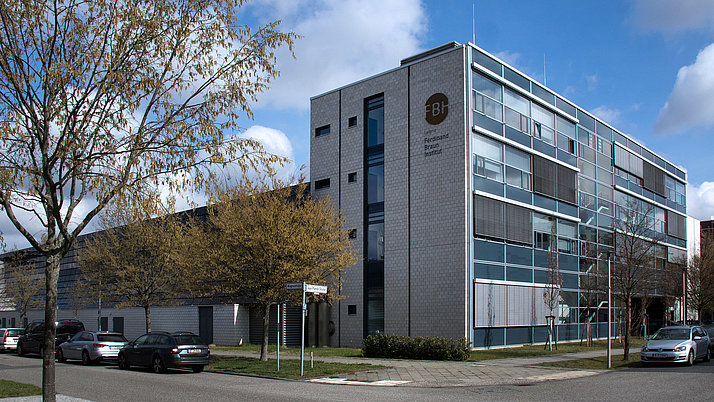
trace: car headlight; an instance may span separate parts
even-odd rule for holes
[[[686,350],[688,348],[684,345],[682,345],[677,347],[673,350],[676,352],[681,352]]]

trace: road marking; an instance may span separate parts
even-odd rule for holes
[[[394,386],[406,384],[412,381],[398,380],[389,380],[367,381],[362,381],[348,380],[344,378],[319,378],[317,379],[312,379],[307,381],[312,382],[329,384],[340,385],[355,385],[378,386]]]
[[[590,376],[599,374],[602,372],[600,371],[574,370],[572,371],[560,372],[521,378],[517,379],[522,381],[537,382],[555,380],[561,380],[578,378]]]

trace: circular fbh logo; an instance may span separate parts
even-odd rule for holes
[[[426,120],[429,124],[434,125],[438,125],[447,117],[448,113],[448,98],[442,93],[437,93],[430,96],[426,102],[425,106],[426,116]]]

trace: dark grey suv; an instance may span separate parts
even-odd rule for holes
[[[168,368],[189,368],[198,373],[202,371],[205,365],[209,363],[210,353],[209,347],[196,334],[189,332],[173,332],[155,331],[143,335],[131,342],[120,350],[118,356],[118,364],[121,369],[127,369],[133,366],[140,366],[151,367],[155,373],[163,373]]]
[[[27,353],[37,353],[42,357],[42,353],[45,325],[44,320],[38,320],[30,323],[25,329],[25,333],[18,339],[17,346],[17,351],[18,355],[22,356]],[[85,328],[81,321],[74,319],[66,319],[57,321],[56,326],[56,331],[55,348],[78,332],[83,331]]]

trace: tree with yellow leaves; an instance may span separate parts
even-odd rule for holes
[[[0,201],[0,206],[19,233],[46,259],[44,275],[46,299],[43,368],[43,400],[55,401],[55,364],[53,359],[59,269],[61,260],[96,215],[115,198],[128,193],[140,195],[160,184],[175,192],[184,189],[200,190],[213,177],[208,165],[234,166],[239,170],[279,159],[265,154],[257,142],[233,136],[240,116],[252,117],[251,105],[277,75],[275,49],[285,45],[292,49],[295,34],[280,32],[278,20],[254,27],[241,24],[238,11],[244,0],[136,0],[132,1],[6,0],[0,2]]]
[[[268,330],[270,306],[289,300],[295,303],[301,303],[301,293],[285,289],[288,282],[303,282],[328,285],[327,300],[335,299],[339,292],[339,274],[347,267],[355,263],[355,253],[341,219],[335,212],[329,198],[317,199],[310,196],[308,184],[301,180],[291,186],[289,180],[282,180],[270,171],[264,177],[253,181],[247,180],[236,186],[221,189],[216,192],[215,203],[209,206],[205,237],[201,242],[207,246],[201,255],[205,256],[203,276],[212,278],[212,293],[218,295],[251,298],[259,308],[263,318],[263,335],[260,360],[267,361]]]

